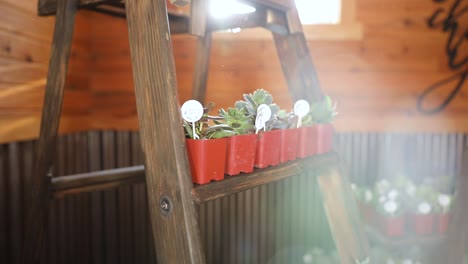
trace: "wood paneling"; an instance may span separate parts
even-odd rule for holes
[[[38,136],[40,119],[42,108],[44,91],[51,47],[51,41],[55,17],[37,17],[37,1],[19,0],[21,1],[1,0],[0,6],[0,142],[4,142],[34,138]],[[91,95],[88,88],[89,76],[89,69],[88,65],[90,56],[89,50],[88,31],[89,25],[86,12],[82,12],[78,15],[71,55],[69,71],[67,78],[61,127],[61,132],[70,132],[86,130],[89,126],[87,116],[90,109]]]
[[[432,1],[404,0],[389,1],[356,0],[354,5],[347,7],[348,0],[343,7],[355,9],[354,18],[349,16],[347,11],[343,26],[315,26],[304,29],[308,35],[314,32],[319,35],[308,36],[308,42],[322,88],[338,101],[339,116],[335,124],[340,131],[468,131],[468,110],[466,84],[454,101],[444,112],[433,116],[425,116],[418,112],[416,106],[417,95],[434,82],[450,75],[444,48],[448,36],[439,29],[429,29],[425,22],[439,4]],[[61,132],[81,131],[91,129],[138,129],[127,28],[125,20],[80,10],[77,21],[66,87]],[[36,1],[0,0],[0,125],[0,142],[32,138],[37,136],[46,73],[51,46],[51,39],[54,17],[37,17]],[[291,104],[273,42],[271,37],[246,35],[237,39],[224,33],[216,33],[212,45],[207,93],[207,101],[215,101],[218,107],[229,107],[244,93],[263,88],[270,90],[280,105],[288,109]],[[195,60],[196,40],[189,36],[178,36],[173,38],[173,47],[176,65],[180,101],[190,100]],[[448,85],[429,100],[433,104],[440,101],[452,89]],[[358,22],[361,33],[348,35]]]
[[[434,116],[425,116],[418,112],[416,102],[418,95],[428,86],[441,79],[450,75],[444,50],[446,35],[438,30],[429,29],[425,22],[437,6],[430,1],[404,0],[391,1],[355,0],[355,20],[362,25],[363,39],[334,38],[321,40],[316,36],[309,40],[309,45],[323,90],[338,101],[339,116],[335,124],[340,131],[468,131],[466,95],[465,89],[444,112]],[[271,91],[280,105],[289,108],[291,104],[272,39],[250,39],[243,37],[238,41],[233,37],[224,39],[219,32],[213,41],[211,55],[207,94],[207,101],[215,101],[218,107],[230,107],[243,93],[250,92],[257,88],[264,88]],[[96,99],[93,108],[97,114],[93,128],[130,128],[137,129],[137,124],[128,113],[135,112],[130,61],[125,23],[120,20],[97,15],[92,18],[100,24],[93,35],[93,73],[89,83]],[[180,101],[190,100],[195,59],[196,41],[193,37],[180,36],[172,38],[176,64]],[[428,101],[432,104],[439,103],[451,88],[445,87]],[[116,106],[113,111],[109,104],[114,101]],[[102,101],[107,102],[105,107],[98,104]],[[353,23],[350,18],[346,18],[347,23]]]

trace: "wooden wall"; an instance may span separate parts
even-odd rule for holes
[[[315,35],[309,44],[323,90],[337,100],[340,114],[336,124],[340,131],[468,131],[468,105],[466,101],[466,83],[461,93],[443,113],[432,116],[424,116],[417,111],[416,104],[417,96],[427,87],[439,80],[451,75],[444,50],[447,35],[439,29],[429,29],[425,22],[438,6],[429,0],[386,0],[382,1],[368,0],[356,0],[355,20],[362,26],[362,36],[350,39],[340,36],[321,38]],[[281,105],[289,108],[286,86],[271,38],[264,39],[241,37],[238,41],[234,37],[224,38],[218,34],[213,45],[207,100],[216,102],[219,107],[229,107],[244,93],[259,88],[266,88],[272,92]],[[117,128],[134,129],[137,125],[134,115],[135,109],[132,86],[131,69],[125,22],[117,19],[95,16],[99,26],[92,38],[95,44],[92,48],[96,66],[91,77],[90,86],[99,102],[103,102],[93,108],[100,117],[96,128]],[[182,101],[190,98],[194,60],[195,43],[191,37],[173,37],[173,43],[180,97]],[[433,104],[441,100],[451,88],[447,86],[429,100]],[[464,20],[459,23],[461,28],[468,27]]]
[[[4,142],[32,138],[38,135],[44,90],[51,47],[51,42],[54,25],[54,17],[37,17],[37,1],[31,0],[0,0],[0,135],[0,142]],[[71,63],[67,80],[63,115],[61,128],[61,132],[71,132],[86,129],[87,119],[90,103],[89,89],[88,82],[89,78],[88,65],[90,56],[89,49],[88,20],[85,12],[81,12],[77,17],[74,41],[72,46]]]
[[[339,116],[335,124],[340,131],[429,131],[468,132],[468,105],[466,101],[466,85],[450,106],[440,114],[429,116],[421,115],[416,108],[416,99],[425,88],[437,81],[452,74],[448,66],[444,50],[447,34],[438,29],[429,29],[425,22],[438,6],[430,0],[343,0],[348,8],[355,10],[351,20],[348,13],[346,21],[354,20],[361,30],[356,35],[348,22],[340,26],[317,27],[309,32],[309,44],[323,90],[338,101]],[[81,11],[77,19],[77,26],[66,90],[61,132],[95,129],[138,130],[126,24],[124,20]],[[26,1],[0,0],[0,142],[5,142],[36,137],[39,126],[39,119],[53,27],[53,18],[36,18],[36,1]],[[286,108],[290,107],[286,86],[271,38],[267,37],[227,37],[217,34],[214,40],[208,85],[208,101],[215,101],[218,107],[229,107],[244,93],[263,88],[270,90],[281,105]],[[190,98],[195,51],[195,40],[190,36],[173,37],[173,44],[180,98],[182,102]],[[448,86],[429,100],[433,103],[440,100],[452,88]],[[468,21],[460,20],[460,29],[467,28]],[[350,1],[355,1],[355,9],[350,5]]]

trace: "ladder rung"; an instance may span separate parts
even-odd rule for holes
[[[286,163],[286,164],[256,170],[252,173],[244,174],[236,176],[227,176],[224,180],[204,185],[198,185],[192,189],[192,198],[195,203],[199,204],[218,199],[259,186],[271,183],[308,171],[318,169],[325,168],[336,163],[338,159],[336,153],[328,153]]]
[[[136,166],[116,169],[106,170],[94,172],[78,174],[66,176],[55,177],[51,179],[51,189],[52,197],[56,199],[64,197],[64,196],[87,192],[92,192],[132,184],[145,182],[145,174],[144,165]]]

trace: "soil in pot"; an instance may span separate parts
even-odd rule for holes
[[[213,180],[223,180],[224,178],[227,143],[227,138],[222,138],[218,139],[198,140],[186,139],[186,143],[188,158],[189,159],[192,177],[193,182],[199,184],[206,184]]]
[[[282,163],[296,159],[298,144],[299,139],[298,135],[300,130],[295,128],[293,129],[289,129],[281,130],[281,146],[280,159],[280,163]]]
[[[279,164],[280,157],[281,143],[281,130],[274,130],[270,131],[263,132],[258,134],[258,138],[256,151],[255,158],[255,167],[260,168],[264,168],[273,165]]]
[[[240,135],[229,137],[227,140],[227,145],[226,164],[225,173],[229,175],[236,175],[242,172],[249,173],[253,171],[255,158],[256,149],[257,141],[257,135],[253,134],[248,134],[246,135]]]

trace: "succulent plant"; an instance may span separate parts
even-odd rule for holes
[[[336,109],[336,105],[329,96],[323,96],[322,100],[311,103],[310,108],[310,113],[303,117],[302,122],[303,126],[310,125],[316,123],[331,123],[337,114]]]
[[[199,121],[195,122],[194,126],[190,123],[184,120],[183,124],[185,132],[187,138],[196,139],[196,138],[201,139],[213,139],[227,137],[237,134],[229,125],[224,124],[216,123],[216,120],[222,119],[222,117],[207,115],[214,107],[214,103],[208,103],[204,108],[204,113],[202,117]],[[210,120],[211,121],[215,122],[214,126],[209,124]]]
[[[274,116],[278,113],[279,109],[278,105],[273,102],[273,98],[270,93],[263,89],[258,89],[252,93],[243,95],[244,101],[238,101],[235,103],[235,107],[240,110],[241,109],[246,109],[246,114],[250,116],[254,123],[257,113],[257,109],[261,104],[265,104],[269,106],[272,114],[270,120],[266,124],[267,127],[271,127],[271,123],[274,119]]]
[[[252,117],[248,114],[245,108],[240,109],[236,108],[229,108],[226,112],[223,108],[219,110],[219,114],[223,119],[220,121],[214,121],[218,124],[225,124],[232,128],[233,131],[238,135],[246,134],[250,133],[255,130],[255,129]]]
[[[272,121],[268,124],[267,125],[271,126],[266,130],[277,129],[284,129],[293,128],[297,127],[298,117],[293,113],[289,112],[289,113],[285,110],[279,110]]]

